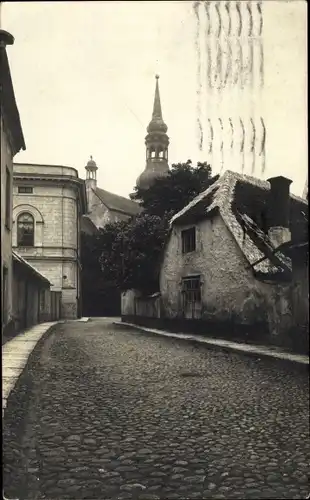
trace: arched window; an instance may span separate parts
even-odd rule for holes
[[[34,220],[33,216],[29,213],[24,212],[19,215],[17,219],[17,246],[28,247],[34,246]]]

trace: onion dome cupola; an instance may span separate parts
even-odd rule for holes
[[[85,167],[86,171],[86,179],[92,179],[96,180],[97,172],[98,168],[95,161],[94,161],[92,156],[90,156],[90,159]]]
[[[137,180],[137,187],[144,189],[148,189],[156,179],[166,176],[169,170],[168,159],[168,154],[169,138],[167,135],[168,126],[163,121],[160,97],[158,80],[160,76],[156,75],[156,84],[152,118],[147,128],[147,136],[145,137],[146,153],[146,166],[144,170]]]

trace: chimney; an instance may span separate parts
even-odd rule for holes
[[[276,247],[286,242],[291,240],[290,223],[290,188],[291,180],[282,176],[278,176],[267,179],[271,187],[269,194],[268,215],[268,235],[274,247]]]

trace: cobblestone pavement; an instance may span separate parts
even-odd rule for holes
[[[102,320],[86,322],[71,322],[62,324],[38,344],[16,389],[9,398],[4,423],[4,479],[5,495],[10,498],[47,499],[172,499],[195,498],[203,499],[248,498],[306,498],[308,493],[309,437],[309,388],[307,371],[273,360],[258,360],[242,355],[211,350],[179,340],[158,337],[117,326]]]

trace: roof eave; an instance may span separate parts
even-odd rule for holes
[[[1,82],[3,97],[1,101],[1,105],[3,112],[3,114],[6,118],[6,125],[10,131],[10,134],[12,138],[13,157],[20,151],[26,149],[26,147],[19,113],[16,101],[7,54],[5,47],[1,46],[0,48],[1,54]]]
[[[12,251],[12,255],[13,259],[14,262],[22,267],[24,271],[29,274],[35,276],[37,280],[38,279],[48,287],[52,286],[51,285],[51,282],[44,276],[32,266],[24,259],[18,254],[16,252]]]

